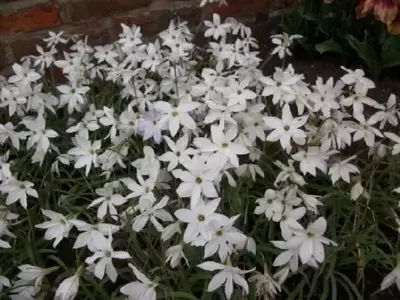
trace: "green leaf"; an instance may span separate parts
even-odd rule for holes
[[[392,49],[394,50],[390,49],[388,51],[384,51],[382,52],[381,63],[381,68],[384,69],[394,67],[400,65],[400,50]]]
[[[332,39],[331,39],[315,45],[315,49],[321,54],[325,53],[326,52],[336,52],[340,54],[346,54],[343,50],[340,44]]]
[[[186,299],[193,300],[197,300],[199,299],[194,296],[190,294],[182,292],[171,292],[171,297],[174,299]]]
[[[361,41],[351,35],[346,35],[346,39],[351,47],[356,51],[359,56],[368,67],[375,77],[378,77],[380,70],[379,61],[374,49],[373,48],[369,42],[367,41],[367,37],[364,38],[364,41]]]

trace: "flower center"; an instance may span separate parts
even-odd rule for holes
[[[172,112],[172,116],[175,117],[179,116],[178,115],[178,113],[179,112],[176,111]]]
[[[202,179],[200,177],[196,177],[195,181],[197,184],[201,184],[202,183]]]
[[[287,125],[285,125],[284,128],[285,131],[287,131],[291,128]]]
[[[276,84],[278,88],[279,87],[282,86],[282,83],[278,81]]]
[[[111,257],[111,252],[109,251],[105,251],[105,256],[107,257]]]
[[[218,236],[222,236],[223,235],[223,231],[220,230],[216,232],[217,237]]]
[[[272,199],[268,199],[267,202],[268,204],[272,204],[273,202],[273,200]]]
[[[314,238],[315,235],[313,233],[309,232],[307,232],[307,237],[310,239]]]
[[[223,143],[222,146],[222,148],[226,148],[224,149],[228,148],[229,145],[227,143]]]
[[[200,222],[204,222],[205,220],[205,216],[203,215],[198,215],[198,221]]]

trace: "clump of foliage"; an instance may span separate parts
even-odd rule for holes
[[[392,95],[384,105],[367,96],[376,85],[360,70],[345,69],[340,80],[318,78],[313,85],[286,63],[271,74],[263,74],[257,52],[258,44],[251,34],[251,29],[231,18],[223,20],[215,13],[210,21],[204,21],[206,43],[200,47],[185,22],[175,20],[152,42],[144,43],[140,27],[123,25],[119,39],[111,44],[92,47],[84,39],[51,32],[44,47],[37,46],[38,53],[13,66],[14,74],[1,82],[0,167],[0,291],[3,299],[54,299],[58,300],[103,299],[153,300],[158,299],[273,299],[281,296],[285,299],[362,299],[369,294],[395,290],[394,284],[400,285],[400,269],[397,262],[399,219],[397,213],[400,176],[398,127],[400,114],[396,96]],[[293,41],[300,36],[273,35],[274,53],[284,60]],[[51,80],[54,66],[59,67],[66,78],[62,83]],[[381,282],[369,288],[371,274]]]
[[[368,8],[374,6],[367,6],[372,2],[358,4],[354,1],[340,0],[335,0],[329,3],[318,0],[304,0],[282,14],[282,26],[285,31],[292,34],[301,34],[304,38],[299,42],[307,51],[323,53],[329,52],[338,54],[342,57],[345,63],[350,62],[354,64],[353,58],[358,57],[360,62],[367,68],[372,75],[376,78],[386,69],[398,66],[400,65],[400,36],[391,34],[387,29],[384,23],[376,19],[370,14]],[[392,1],[376,1],[385,3]]]

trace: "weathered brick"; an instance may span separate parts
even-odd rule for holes
[[[42,32],[36,33],[20,33],[10,36],[9,41],[9,45],[16,61],[20,60],[24,56],[37,54],[36,45],[43,45],[42,39],[47,36],[47,32]]]
[[[0,42],[0,70],[4,68],[8,63],[6,53],[6,46],[5,44]]]
[[[159,32],[161,28],[165,28],[165,25],[169,25],[166,21],[171,14],[170,10],[161,10],[157,11],[140,12],[133,14],[119,15],[112,18],[114,38],[116,38],[121,31],[121,23],[129,26],[136,25],[142,27],[142,32],[146,35],[153,35]]]
[[[183,21],[188,21],[190,25],[198,24],[201,20],[201,10],[198,5],[194,7],[190,4],[183,5],[179,2],[172,2],[168,0],[159,0],[152,4],[149,10],[145,10],[135,11],[117,15],[112,18],[114,38],[116,38],[121,31],[121,22],[129,26],[134,25],[140,26],[142,28],[142,32],[146,35],[154,35],[167,28],[172,18],[178,17]]]
[[[142,8],[148,6],[151,2],[151,0],[82,0],[58,0],[59,2],[60,15],[63,22],[66,23],[105,17],[117,12],[125,11],[129,11],[135,9]]]
[[[96,45],[108,43],[112,42],[111,37],[111,30],[112,24],[110,18],[104,18],[102,19],[96,20],[88,22],[82,23],[68,27],[64,30],[67,35],[77,34],[82,36],[82,38],[87,35],[88,37],[88,43],[91,45]]]
[[[57,9],[55,5],[51,3],[43,5],[38,5],[26,10],[17,11],[11,14],[7,15],[0,15],[0,34],[5,34],[26,31],[31,31],[36,30],[42,28],[46,28],[55,26],[60,24],[58,17]]]
[[[228,5],[214,5],[210,6],[210,10],[225,16],[244,16],[256,13],[263,12],[267,12],[270,7],[270,0],[230,0]]]

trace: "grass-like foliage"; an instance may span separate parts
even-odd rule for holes
[[[1,146],[0,173],[0,288],[2,299],[94,299],[152,300],[157,299],[363,299],[369,294],[396,293],[394,282],[400,287],[400,269],[397,264],[399,218],[397,214],[400,173],[397,99],[393,94],[385,104],[368,97],[368,91],[376,86],[361,71],[344,69],[342,78],[336,82],[331,78],[325,82],[320,78],[313,84],[284,62],[293,41],[300,36],[276,35],[271,38],[276,47],[272,52],[283,59],[283,65],[272,74],[263,74],[257,51],[258,45],[249,28],[233,19],[222,20],[215,14],[192,34],[185,21],[175,20],[152,42],[144,43],[140,28],[123,26],[119,39],[110,45],[88,46],[86,38],[51,33],[37,54],[25,58],[22,63],[13,65],[14,75],[2,81],[0,96],[0,140]],[[198,46],[194,40],[203,32],[207,42]],[[54,80],[56,67],[65,75],[61,82]]]

